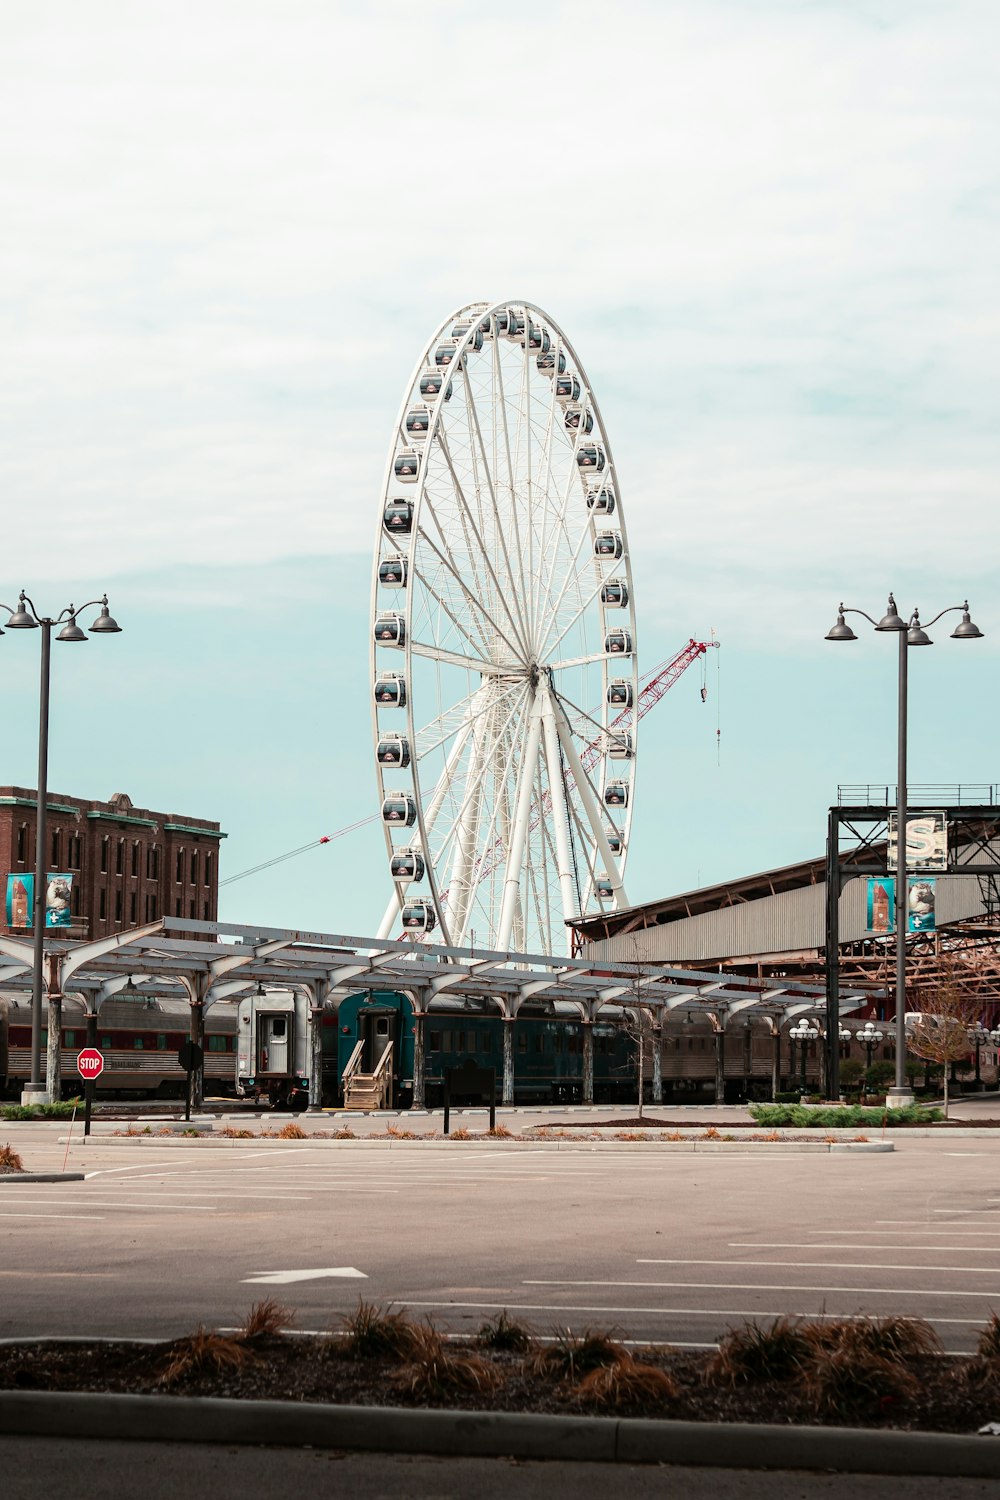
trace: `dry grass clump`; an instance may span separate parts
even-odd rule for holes
[[[1000,1389],[1000,1317],[994,1312],[978,1338],[976,1351],[963,1370],[964,1378],[973,1385],[991,1385]]]
[[[386,1127],[386,1136],[399,1139],[417,1139],[416,1132],[390,1124]]]
[[[654,1365],[637,1361],[629,1353],[624,1353],[612,1363],[601,1365],[591,1370],[578,1384],[573,1394],[579,1401],[610,1409],[677,1400],[680,1393],[679,1385],[668,1373]]]
[[[294,1321],[294,1310],[270,1298],[252,1305],[238,1337],[245,1342],[251,1342],[284,1337],[286,1330]]]
[[[505,1352],[525,1353],[534,1345],[534,1336],[529,1329],[509,1317],[508,1312],[504,1309],[480,1326],[475,1341],[479,1347]]]
[[[816,1345],[811,1330],[813,1325],[803,1325],[793,1319],[782,1317],[765,1326],[747,1321],[738,1327],[732,1328],[720,1339],[718,1347],[705,1372],[705,1379],[709,1383],[733,1386],[758,1381],[784,1381],[801,1376],[815,1354]]]
[[[360,1359],[387,1357],[409,1360],[421,1347],[425,1337],[426,1330],[413,1322],[405,1312],[392,1310],[360,1299],[356,1311],[343,1317],[341,1325],[344,1336],[343,1350],[348,1356]]]
[[[356,1133],[349,1127],[345,1126],[336,1130],[333,1134],[333,1139],[356,1139]]]
[[[709,1126],[703,1132],[701,1138],[705,1140],[720,1140],[724,1138],[715,1126]]]
[[[298,1125],[293,1122],[289,1122],[275,1133],[276,1138],[283,1139],[294,1139],[298,1140],[307,1138],[307,1133]]]
[[[587,1329],[577,1336],[567,1329],[556,1331],[549,1342],[538,1348],[526,1363],[528,1373],[577,1381],[593,1370],[612,1365],[628,1357],[626,1349],[609,1334]]]
[[[665,1131],[660,1138],[670,1141],[682,1141],[687,1138],[683,1132],[678,1130]]]
[[[780,1142],[783,1138],[778,1130],[772,1130],[767,1132],[757,1133],[752,1134],[750,1139],[754,1141],[775,1143]]]
[[[504,1378],[500,1371],[477,1354],[457,1352],[447,1345],[433,1328],[425,1326],[413,1328],[416,1338],[404,1366],[392,1376],[393,1382],[402,1392],[416,1399],[431,1399],[450,1393],[486,1393],[495,1390]]]
[[[899,1400],[914,1396],[919,1388],[916,1378],[903,1362],[845,1342],[819,1354],[804,1372],[803,1391],[814,1410],[818,1415],[858,1417],[882,1410]]]
[[[831,1331],[837,1347],[852,1350],[859,1354],[869,1354],[895,1361],[940,1355],[943,1351],[940,1339],[932,1327],[923,1319],[900,1316],[889,1316],[882,1318],[866,1318],[834,1323],[820,1335],[820,1342],[828,1342]]]
[[[648,1132],[636,1131],[620,1131],[615,1133],[614,1139],[626,1141],[648,1141],[650,1138]]]
[[[8,1143],[0,1146],[0,1173],[19,1173],[24,1171],[23,1162],[20,1154]]]
[[[160,1375],[160,1385],[172,1386],[189,1374],[208,1370],[217,1373],[242,1369],[249,1364],[257,1362],[257,1356],[240,1337],[230,1337],[199,1326],[195,1333],[174,1341],[169,1347],[169,1358]]]
[[[515,1133],[501,1123],[496,1125],[489,1129],[487,1133],[490,1137],[497,1138],[513,1139]]]
[[[223,1137],[244,1139],[249,1138],[254,1138],[254,1132],[249,1129],[239,1128],[228,1126],[220,1130],[218,1134]]]
[[[473,1138],[470,1131],[464,1128],[458,1128],[449,1132],[448,1139],[457,1140],[469,1140]]]

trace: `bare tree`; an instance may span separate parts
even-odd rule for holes
[[[952,972],[946,971],[943,978],[918,990],[919,1010],[907,1024],[907,1043],[909,1050],[927,1061],[944,1066],[944,1115],[948,1115],[949,1064],[967,1057],[972,1049],[969,1031],[981,1018],[982,1002],[977,994],[963,989]]]
[[[638,1117],[641,1122],[644,1117],[644,1077],[646,1058],[657,1041],[653,1017],[649,1009],[641,1003],[623,1002],[622,1011],[622,1028],[635,1045],[636,1051]]]

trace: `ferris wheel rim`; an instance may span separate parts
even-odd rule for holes
[[[570,369],[582,388],[582,411],[592,415],[592,441],[602,447],[606,461],[599,482],[610,487],[616,499],[615,529],[621,536],[622,554],[614,559],[616,573],[627,589],[627,619],[632,642],[630,653],[614,664],[606,649],[576,660],[600,666],[601,700],[595,719],[593,709],[565,700],[575,714],[589,717],[609,743],[612,727],[620,718],[609,711],[608,688],[610,668],[615,664],[620,678],[630,678],[633,705],[638,695],[638,664],[635,622],[635,598],[629,544],[617,467],[600,407],[582,361],[561,326],[539,305],[520,299],[507,299],[466,304],[441,321],[424,347],[405,388],[391,442],[382,485],[372,580],[372,614],[378,620],[379,569],[386,544],[383,518],[396,482],[396,458],[405,439],[405,418],[413,408],[424,372],[429,369],[435,352],[458,322],[467,319],[469,326],[457,342],[444,374],[439,398],[434,401],[422,451],[425,456],[431,452],[434,439],[442,430],[452,380],[462,377],[471,409],[475,411],[468,380],[468,359],[470,348],[489,321],[497,364],[500,337],[498,316],[514,312],[523,315],[524,365],[527,372],[533,357],[529,342],[529,322],[536,317],[543,331],[552,335],[558,356],[567,356]],[[409,768],[415,808],[413,844],[423,853],[425,864],[424,878],[429,886],[433,912],[446,940],[451,941],[449,910],[442,889],[441,874],[434,864],[427,812],[437,791],[421,785],[421,756],[417,749],[421,732],[416,713],[413,661],[415,655],[435,655],[422,647],[416,651],[413,624],[417,573],[414,567],[403,593],[404,640],[402,654],[402,672],[406,690],[406,729],[411,759]],[[627,801],[621,810],[622,822],[618,840],[617,860],[604,861],[616,867],[620,884],[626,863],[634,810],[634,793],[636,774],[636,715],[631,716],[631,747]],[[428,465],[418,461],[419,473],[412,503],[412,515],[407,546],[408,565],[413,565],[425,511],[431,505],[426,492]],[[475,698],[489,678],[503,679],[503,667],[480,658],[467,657],[457,663],[480,673],[480,687],[466,694],[467,699]],[[605,794],[609,780],[609,756],[606,749],[599,758],[598,817],[606,824],[611,817]],[[608,580],[594,565],[598,583],[585,605],[597,614],[606,642],[608,626],[601,579]],[[378,643],[373,629],[370,640],[371,681],[375,683],[380,663]],[[373,740],[377,747],[380,741],[379,705],[372,693]],[[404,908],[407,887],[393,881],[393,897],[401,914]],[[384,823],[385,843],[390,862],[401,846],[394,844],[391,827]],[[581,528],[581,542],[589,535],[596,535],[595,517],[592,513]],[[384,804],[387,794],[386,778],[376,756],[379,790]],[[597,868],[588,868],[586,890],[597,892]],[[572,658],[551,663],[548,669],[551,680],[553,672],[575,664]],[[570,837],[584,838],[586,833],[578,817],[575,835],[570,818]],[[511,636],[519,636],[513,612],[507,608]],[[583,480],[570,464],[566,503],[574,477]],[[556,406],[556,373],[552,374],[552,411]],[[437,656],[456,662],[457,653],[436,652]],[[471,905],[473,885],[466,903]],[[570,720],[564,709],[565,728]],[[504,598],[498,583],[497,597]],[[590,816],[591,831],[597,834]],[[553,695],[560,697],[552,683]],[[577,441],[571,452],[576,456]],[[516,653],[515,642],[508,642]],[[522,656],[521,667],[528,665]]]

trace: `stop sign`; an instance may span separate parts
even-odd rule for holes
[[[104,1068],[104,1058],[102,1053],[94,1048],[85,1048],[78,1054],[77,1065],[81,1077],[87,1080],[96,1079],[102,1072]]]

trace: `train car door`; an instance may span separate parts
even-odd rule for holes
[[[399,1012],[393,1009],[373,1007],[362,1011],[359,1017],[361,1036],[364,1046],[362,1061],[362,1072],[373,1073],[387,1050],[393,1045],[393,1073],[398,1074],[400,1064],[398,1040],[399,1026]]]
[[[289,1047],[289,1026],[290,1016],[286,1014],[258,1014],[258,1047],[257,1070],[260,1074],[284,1074],[288,1072]]]

